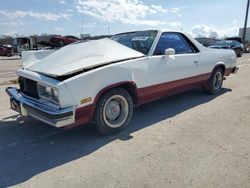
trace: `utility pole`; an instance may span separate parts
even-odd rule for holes
[[[244,45],[246,42],[246,34],[247,28],[248,16],[249,10],[250,0],[248,0],[247,3],[246,14],[244,27],[243,32],[243,34],[242,41]]]
[[[108,25],[108,35],[110,35],[110,27]]]
[[[84,15],[82,15],[82,19],[81,28],[80,35],[84,34],[83,33],[84,21]]]

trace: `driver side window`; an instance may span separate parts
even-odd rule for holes
[[[167,33],[162,33],[155,50],[154,53],[154,55],[163,55],[165,54],[165,50],[169,48],[173,48],[174,49],[176,54],[185,54],[196,53],[197,51],[194,46],[192,46],[191,42],[187,41],[183,35],[179,33],[175,33],[165,32]]]

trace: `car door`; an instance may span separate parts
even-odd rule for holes
[[[180,33],[174,32],[166,32],[162,33],[156,46],[153,55],[149,57],[148,70],[148,79],[147,81],[148,85],[152,85],[166,83],[179,80],[181,85],[181,81],[186,82],[182,79],[186,79],[191,78],[199,75],[199,68],[198,70],[199,62],[199,51],[195,45],[191,43],[191,41],[184,35]],[[171,48],[175,50],[175,54],[167,56],[165,53],[165,50]]]

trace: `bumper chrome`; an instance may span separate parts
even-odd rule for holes
[[[21,115],[26,116],[31,116],[41,121],[53,126],[57,127],[61,127],[69,125],[75,123],[75,111],[73,107],[63,109],[59,109],[49,106],[46,104],[42,103],[38,100],[34,100],[29,97],[23,95],[17,88],[10,87],[5,89],[10,98],[11,106],[12,109],[20,113]]]

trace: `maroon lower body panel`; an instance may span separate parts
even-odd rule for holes
[[[232,68],[229,68],[225,70],[224,76],[228,76],[232,73],[238,68],[236,67]]]
[[[95,105],[91,105],[82,107],[76,109],[75,114],[75,123],[67,126],[63,127],[64,130],[67,130],[81,125],[84,124],[88,123],[92,121],[94,115]]]
[[[94,114],[95,105],[90,105],[88,106],[77,108],[75,114],[76,124],[81,124],[86,123],[91,121]]]
[[[206,82],[210,77],[211,74],[209,73],[207,74],[203,74],[198,76],[187,78],[160,84],[156,85],[154,85],[143,88],[138,89],[137,93],[138,97],[138,103],[141,104],[149,102],[162,98],[175,94],[189,90],[193,89],[200,86]]]

